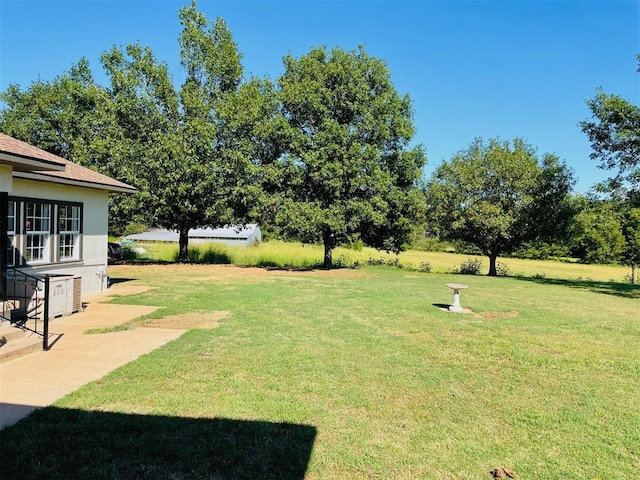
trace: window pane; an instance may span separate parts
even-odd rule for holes
[[[49,204],[30,202],[26,204],[26,223],[25,225],[27,233],[26,238],[26,248],[25,257],[27,262],[42,261],[49,261],[50,259],[48,244],[50,236],[49,232],[50,228],[50,214],[51,210]]]
[[[80,206],[62,205],[58,207],[58,224],[59,234],[58,255],[60,260],[79,259],[80,217]]]
[[[6,262],[8,266],[13,266],[15,261],[14,241],[15,235],[15,201],[8,201],[7,230],[7,243]]]

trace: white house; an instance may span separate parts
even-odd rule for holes
[[[218,228],[206,228],[190,229],[188,233],[189,243],[194,244],[200,244],[210,242],[222,243],[231,246],[251,246],[262,242],[262,235],[259,226],[255,224],[249,224],[244,226],[230,226]],[[138,234],[129,235],[125,239],[134,241],[161,242],[179,242],[179,233],[176,231],[157,229]]]
[[[7,269],[16,268],[29,274],[37,276],[47,274],[80,276],[82,294],[97,292],[107,288],[108,202],[109,192],[136,192],[135,188],[6,135],[0,133],[0,229],[6,231],[7,235],[0,235],[0,251],[6,251],[6,262],[0,262],[2,279],[6,277]],[[6,286],[2,285],[0,293],[4,296]]]

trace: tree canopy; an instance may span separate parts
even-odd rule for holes
[[[640,108],[619,96],[605,93],[600,89],[594,98],[587,100],[587,104],[592,114],[592,119],[580,122],[580,127],[590,140],[593,152],[589,156],[594,160],[599,160],[599,168],[614,171],[614,175],[600,186],[610,192],[621,192],[634,200],[640,206]],[[638,72],[640,73],[640,53],[637,57],[639,64]]]
[[[274,223],[284,236],[324,244],[324,267],[332,266],[332,250],[342,243],[360,240],[373,247],[398,252],[403,248],[411,229],[411,221],[420,205],[420,193],[415,186],[426,160],[421,147],[408,147],[414,132],[410,97],[399,95],[392,84],[389,71],[382,60],[369,56],[362,47],[355,51],[345,51],[335,47],[331,52],[321,46],[298,58],[289,55],[284,58],[285,71],[278,81],[282,113],[284,120],[279,140],[281,153],[272,165],[267,187],[271,194]]]
[[[571,217],[571,205],[568,195],[574,183],[572,172],[554,155],[545,154],[541,161],[537,158],[535,149],[519,138],[511,142],[492,139],[487,143],[477,138],[467,149],[459,152],[449,161],[445,161],[435,170],[426,186],[427,206],[427,217],[440,237],[447,240],[467,242],[474,245],[490,258],[489,275],[497,275],[496,262],[498,256],[509,253],[527,241],[552,239],[563,234]]]
[[[623,254],[623,262],[632,267],[631,281],[634,285],[638,283],[638,265],[640,265],[640,208],[631,208],[623,215],[622,226],[622,230],[625,240],[625,246]]]
[[[600,203],[578,213],[573,220],[571,228],[572,248],[572,254],[578,258],[584,263],[617,263],[620,259],[625,247],[625,239],[623,235],[621,223],[613,206],[607,203]]]
[[[109,81],[107,88],[96,85],[85,59],[51,83],[37,82],[23,92],[14,84],[1,97],[5,104],[0,120],[3,131],[51,152],[93,168],[137,187],[141,192],[134,198],[119,197],[111,203],[111,219],[120,232],[128,221],[139,220],[146,224],[180,231],[179,260],[188,261],[187,235],[190,228],[243,223],[255,212],[260,193],[254,181],[257,158],[261,153],[251,140],[260,138],[262,122],[278,108],[269,98],[273,90],[266,81],[252,80],[245,82],[242,76],[241,56],[224,20],[209,22],[193,3],[180,9],[179,18],[183,28],[180,35],[181,63],[187,76],[180,88],[175,86],[166,63],[157,60],[149,48],[134,44],[121,48],[114,47],[102,55],[101,60]]]

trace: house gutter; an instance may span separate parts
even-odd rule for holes
[[[88,188],[105,190],[116,193],[137,193],[139,190],[126,184],[116,185],[69,179],[51,175],[47,175],[42,173],[18,172],[14,171],[13,176],[16,178],[45,182],[67,185]]]

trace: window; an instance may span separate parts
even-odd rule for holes
[[[7,229],[8,242],[6,256],[9,265],[42,264],[60,262],[79,261],[82,257],[82,225],[83,203],[61,202],[30,198],[10,197],[8,202]]]
[[[15,250],[14,243],[15,239],[16,217],[16,203],[13,201],[8,201],[8,210],[7,233],[7,252],[6,262],[8,266],[13,266],[15,263]]]
[[[58,259],[62,260],[79,259],[80,224],[80,207],[73,205],[58,205]]]
[[[27,202],[25,205],[25,219],[26,245],[25,258],[27,263],[36,262],[46,262],[50,261],[50,254],[49,241],[51,236],[50,232],[51,218],[51,205],[44,203]]]

